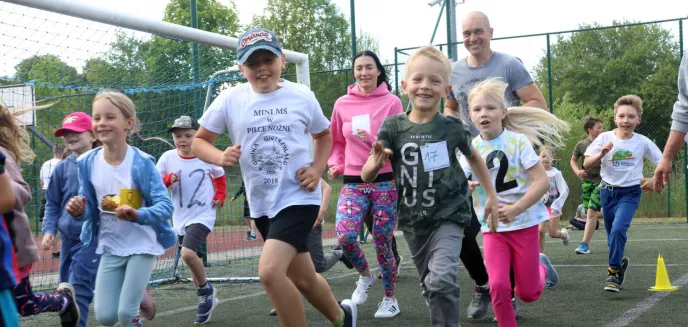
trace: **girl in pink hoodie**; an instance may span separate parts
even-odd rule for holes
[[[391,93],[386,73],[376,54],[370,51],[363,51],[354,56],[353,71],[357,83],[348,87],[348,94],[339,98],[334,106],[331,122],[333,141],[332,153],[328,161],[329,168],[328,175],[332,179],[344,174],[344,181],[337,206],[336,221],[336,229],[339,241],[346,257],[360,274],[356,289],[353,294],[351,300],[358,305],[366,303],[369,289],[377,279],[370,271],[363,252],[357,241],[359,228],[364,216],[370,207],[373,218],[372,234],[383,281],[384,297],[374,317],[379,318],[388,318],[397,315],[400,311],[394,294],[396,278],[396,261],[392,251],[392,241],[396,218],[396,209],[397,193],[391,165],[388,161],[377,178],[371,183],[364,183],[361,178],[361,170],[368,158],[379,128],[386,117],[403,113],[401,100]]]

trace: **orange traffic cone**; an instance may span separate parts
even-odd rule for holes
[[[665,292],[669,292],[674,291],[678,289],[678,287],[672,286],[669,278],[663,258],[660,253],[658,260],[656,272],[656,279],[655,286],[650,288],[649,291]]]

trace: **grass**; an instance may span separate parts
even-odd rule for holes
[[[605,233],[601,228],[595,235],[591,243],[592,255],[574,255],[575,242],[582,237],[582,231],[573,231],[571,245],[565,248],[556,240],[547,239],[546,252],[558,271],[561,283],[557,290],[546,290],[537,302],[526,304],[519,300],[520,316],[518,323],[522,326],[603,326],[613,321],[653,294],[646,289],[654,285],[657,257],[660,253],[664,257],[669,275],[673,282],[684,276],[688,276],[688,261],[685,257],[684,245],[687,240],[688,224],[640,224],[640,220],[630,229],[626,255],[632,260],[622,292],[615,294],[603,291],[607,258]],[[400,315],[391,319],[374,319],[373,315],[382,296],[381,283],[377,284],[372,288],[368,302],[359,308],[358,326],[428,326],[429,316],[419,285],[419,280],[402,237],[398,237],[400,254],[405,258],[397,285],[397,295],[401,311]],[[241,284],[215,283],[219,298],[224,301],[213,315],[211,326],[280,326],[276,319],[267,315],[272,306],[260,284]],[[196,298],[192,285],[188,283],[177,283],[153,288],[153,294],[158,302],[159,315],[154,321],[144,322],[144,326],[191,326],[195,310]],[[628,325],[633,326],[663,325],[674,326],[683,325],[683,317],[677,313],[684,309],[688,294],[688,288],[684,287],[674,292]],[[355,287],[356,273],[338,264],[325,274],[337,299],[348,298]],[[461,291],[461,313],[464,313],[472,295],[473,284],[465,270],[460,267],[459,276]],[[59,326],[58,318],[52,314],[24,319],[21,326]],[[316,310],[306,303],[305,308],[310,326],[331,326]],[[491,321],[492,311],[484,319],[473,321],[462,318],[462,326],[497,326]],[[370,244],[364,244],[363,248],[370,263],[374,252]],[[232,276],[232,263],[217,269],[225,269],[226,276]],[[88,326],[97,326],[92,314]]]

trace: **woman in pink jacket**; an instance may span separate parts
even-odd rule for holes
[[[403,113],[401,100],[391,93],[387,75],[376,54],[370,51],[362,51],[355,56],[353,62],[353,73],[357,83],[348,87],[348,94],[339,98],[334,106],[331,122],[331,128],[334,141],[331,155],[328,161],[329,168],[328,175],[332,179],[343,174],[344,181],[337,207],[336,222],[336,231],[345,256],[360,274],[356,289],[353,294],[351,300],[358,305],[366,303],[369,289],[375,282],[377,277],[371,273],[362,250],[357,241],[359,227],[369,209],[373,216],[372,233],[378,261],[380,265],[384,292],[384,297],[374,317],[379,318],[388,318],[397,315],[400,311],[395,297],[396,261],[392,251],[392,241],[396,218],[396,210],[397,192],[389,160],[373,183],[364,183],[361,178],[361,170],[368,158],[379,128],[386,117]]]

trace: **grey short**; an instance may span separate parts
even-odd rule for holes
[[[201,250],[202,244],[206,241],[208,234],[209,236],[210,231],[204,224],[195,223],[185,227],[185,236],[179,236],[179,243],[183,247],[187,248],[196,252],[199,257],[203,257],[203,253]]]

